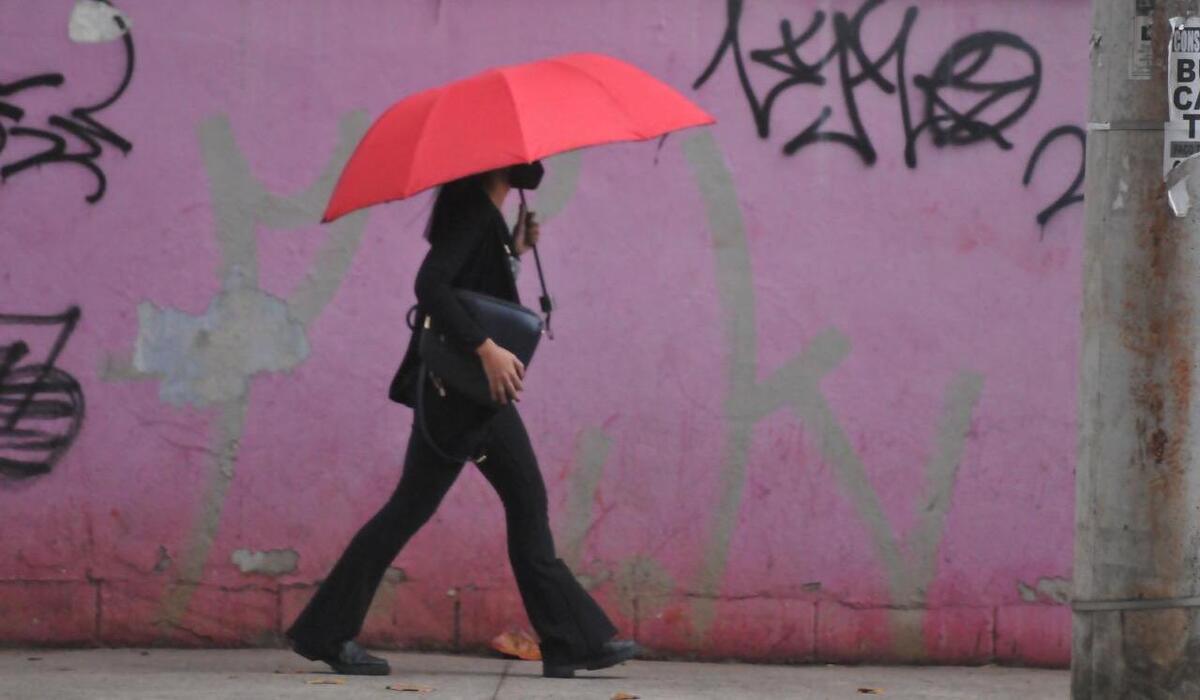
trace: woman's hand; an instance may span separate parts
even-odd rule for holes
[[[520,401],[519,395],[523,388],[524,365],[515,355],[497,344],[490,337],[476,349],[488,379],[489,387],[492,399],[502,405],[507,404],[509,400]]]
[[[522,255],[536,245],[540,236],[540,226],[536,219],[535,212],[526,210],[523,204],[519,211],[514,243],[517,256]]]

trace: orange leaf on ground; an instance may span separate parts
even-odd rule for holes
[[[611,700],[638,700],[639,696],[623,692],[618,692],[613,695]]]
[[[344,685],[346,680],[339,678],[317,678],[308,680],[306,684],[317,685]]]
[[[534,661],[541,660],[541,653],[538,644],[529,634],[522,630],[516,631],[507,631],[498,635],[490,641],[492,648],[504,655],[518,658],[524,660]]]

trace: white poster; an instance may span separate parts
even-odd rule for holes
[[[1167,68],[1168,76],[1169,121],[1166,127],[1164,143],[1164,176],[1183,159],[1200,151],[1200,17],[1170,19],[1172,31]]]
[[[1155,0],[1136,0],[1135,14],[1132,25],[1131,52],[1129,75],[1131,80],[1149,80],[1153,74],[1152,31],[1153,21],[1152,16]]]

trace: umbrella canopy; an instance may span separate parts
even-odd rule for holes
[[[444,86],[417,93],[394,104],[369,128],[342,172],[322,220],[327,222],[363,207],[405,197],[464,176],[598,144],[654,138],[676,130],[714,123],[714,119],[671,87],[626,62],[602,54],[580,53],[495,69]]]

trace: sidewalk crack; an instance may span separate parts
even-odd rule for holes
[[[508,660],[502,670],[496,687],[493,693],[491,700],[497,700],[498,696],[510,669],[514,661]]]

